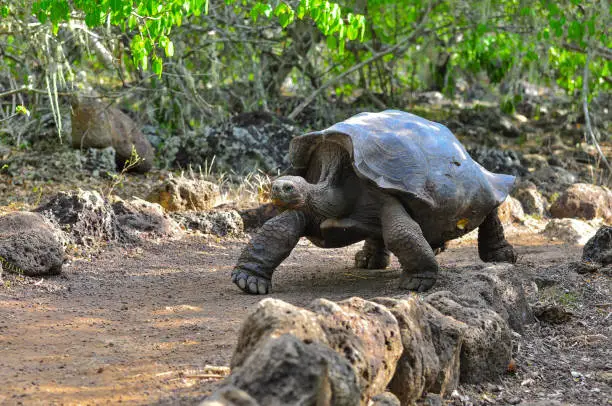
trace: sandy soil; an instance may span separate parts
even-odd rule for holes
[[[243,316],[262,298],[244,294],[231,284],[229,274],[245,239],[223,239],[190,236],[178,241],[149,242],[138,248],[112,248],[90,260],[78,260],[66,265],[64,275],[44,280],[4,275],[4,284],[0,291],[0,405],[24,404],[195,404],[217,385],[223,373],[205,366],[228,366]],[[580,258],[581,247],[555,244],[529,234],[516,233],[509,239],[518,247],[521,272],[540,273],[538,296],[563,305],[575,314],[570,321],[560,325],[539,323],[528,328],[527,333],[517,339],[517,370],[495,383],[460,388],[456,404],[512,404],[531,399],[553,399],[574,404],[612,404],[612,365],[610,275],[604,272],[580,276],[563,264]],[[370,297],[400,294],[396,286],[400,271],[396,260],[384,271],[355,270],[352,258],[359,245],[343,249],[321,250],[303,241],[275,274],[273,297],[298,305],[305,305],[317,297],[339,300],[353,296]],[[438,257],[443,268],[439,288],[444,288],[446,275],[480,263],[473,241],[457,242]]]

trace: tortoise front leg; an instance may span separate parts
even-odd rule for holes
[[[357,268],[368,269],[384,269],[390,264],[390,255],[388,250],[386,249],[384,241],[377,239],[367,238],[362,249],[355,254],[355,265]]]
[[[503,226],[498,216],[498,210],[496,207],[483,221],[478,230],[478,247],[479,257],[485,262],[504,262],[515,263],[517,260],[517,254],[513,247],[505,238]]]
[[[232,282],[245,292],[255,294],[267,294],[271,289],[271,278],[275,269],[283,260],[287,258],[299,240],[305,233],[307,221],[304,212],[289,210],[269,220],[261,227],[243,250],[232,273]]]
[[[389,197],[382,207],[381,218],[384,240],[387,247],[399,260],[403,271],[400,281],[400,288],[422,292],[431,288],[435,283],[439,267],[435,259],[434,251],[424,237],[420,227],[410,216],[399,201],[393,197]]]

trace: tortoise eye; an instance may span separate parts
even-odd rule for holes
[[[283,188],[284,192],[292,192],[294,189],[295,188],[291,185],[285,185]]]

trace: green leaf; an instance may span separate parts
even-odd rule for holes
[[[568,37],[574,41],[579,42],[581,41],[584,34],[584,25],[576,21],[572,21],[569,26],[568,31]]]
[[[153,72],[161,78],[162,70],[162,60],[157,55],[153,55],[152,60],[152,68]]]
[[[336,49],[338,44],[337,41],[336,37],[333,35],[331,35],[327,37],[327,46],[330,50],[334,50]]]
[[[112,11],[117,12],[119,12],[123,10],[124,4],[122,0],[110,0],[110,4],[109,4]]]
[[[174,53],[174,49],[173,42],[169,40],[168,40],[165,46],[164,47],[166,56],[168,57],[172,57]]]
[[[310,0],[301,0],[298,6],[297,11],[297,15],[299,19],[303,19],[306,14],[310,8]]]

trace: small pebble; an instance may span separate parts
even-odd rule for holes
[[[575,378],[581,378],[583,375],[579,372],[575,371],[571,371],[571,376]]]
[[[529,378],[527,379],[526,379],[521,382],[521,386],[528,386],[532,385],[535,381],[533,379]]]

